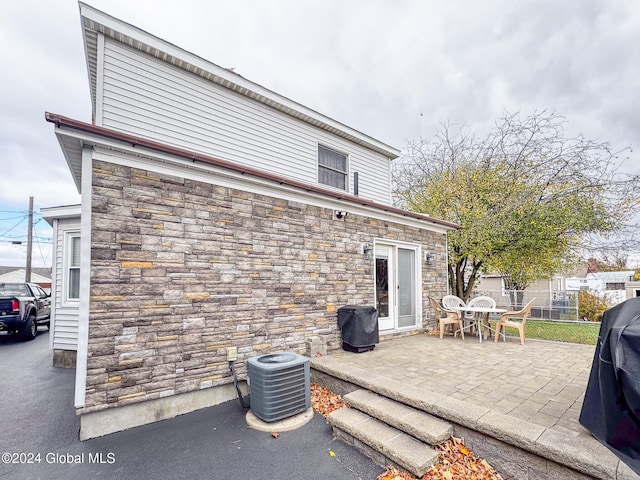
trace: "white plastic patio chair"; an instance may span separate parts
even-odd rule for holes
[[[463,307],[465,306],[465,302],[460,298],[454,295],[445,295],[442,299],[442,306],[446,309],[451,309],[457,307]]]
[[[479,296],[471,299],[467,304],[468,307],[477,307],[496,308],[496,302],[493,298],[486,296]],[[488,315],[480,313],[470,313],[463,319],[466,321],[468,320],[473,322],[476,325],[478,325],[478,321],[482,319],[481,317],[483,316],[488,319]],[[486,331],[486,327],[484,330]]]
[[[495,342],[497,342],[501,333],[503,337],[504,342],[506,334],[504,330],[505,327],[513,327],[518,329],[520,338],[521,345],[524,345],[525,341],[525,336],[524,331],[527,318],[531,313],[531,307],[535,298],[532,298],[520,311],[510,311],[503,313],[500,320],[496,325]],[[521,321],[514,321],[510,319],[515,317],[516,318],[521,318]]]
[[[496,308],[496,302],[493,298],[486,296],[479,296],[473,298],[468,302],[467,306],[472,307],[481,307]]]

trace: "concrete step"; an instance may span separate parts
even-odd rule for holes
[[[343,396],[343,398],[350,406],[384,422],[389,425],[410,435],[430,445],[437,445],[446,441],[452,436],[453,430],[452,425],[426,413],[372,392],[360,389]]]
[[[406,470],[420,479],[439,459],[436,451],[415,438],[387,424],[353,408],[342,408],[331,413],[327,418],[333,429],[335,437],[353,445],[382,466],[392,463]]]

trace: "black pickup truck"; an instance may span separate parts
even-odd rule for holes
[[[26,340],[30,340],[36,337],[38,325],[50,326],[51,298],[40,286],[32,283],[0,283],[0,332],[5,331],[11,334],[18,334]]]

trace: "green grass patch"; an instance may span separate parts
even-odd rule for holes
[[[573,343],[595,345],[597,341],[600,325],[599,323],[583,322],[559,322],[535,320],[528,319],[525,328],[525,338],[549,340]],[[506,331],[508,336],[519,336],[517,329],[507,327]],[[494,328],[496,323],[491,322]]]

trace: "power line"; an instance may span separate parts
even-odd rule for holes
[[[5,236],[11,231],[23,222],[27,217],[27,215],[25,215],[20,221],[8,230],[1,234],[0,233],[0,237],[4,237]]]
[[[19,218],[25,218],[23,217],[27,214],[22,214],[22,215],[10,217],[2,218],[0,218],[0,221],[4,221],[13,220]]]
[[[9,243],[15,245],[21,245],[25,244],[26,246],[26,240],[0,240],[0,243]],[[38,237],[38,240],[41,244],[45,245],[49,245],[53,244],[52,239],[49,237]],[[36,237],[34,237],[34,240],[36,240]]]

